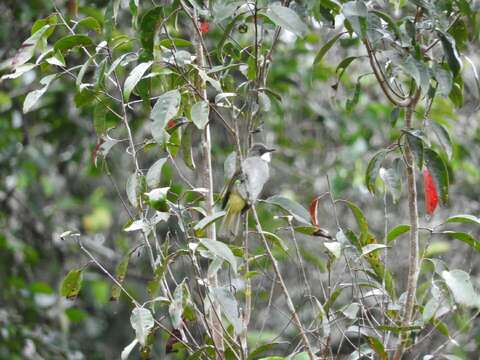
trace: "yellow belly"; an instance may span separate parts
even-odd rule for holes
[[[227,211],[233,213],[238,213],[242,211],[246,204],[245,200],[239,195],[236,193],[232,192],[229,197],[227,205]]]

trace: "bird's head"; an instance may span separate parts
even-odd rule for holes
[[[259,143],[255,143],[250,149],[248,155],[250,157],[258,157],[262,158],[262,160],[269,162],[271,158],[271,152],[275,151],[276,150],[272,148],[268,148],[263,144]]]

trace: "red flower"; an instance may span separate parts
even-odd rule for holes
[[[204,20],[200,20],[199,25],[199,29],[201,33],[207,33],[209,30],[209,24],[208,22]]]
[[[425,203],[426,211],[428,215],[432,215],[434,212],[438,204],[438,195],[435,184],[433,180],[432,176],[429,170],[425,167],[423,174],[424,185],[425,199]]]

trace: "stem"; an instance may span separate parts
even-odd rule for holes
[[[408,97],[409,98],[403,98],[399,99],[395,98],[394,91],[386,80],[383,73],[379,67],[376,59],[374,51],[369,42],[365,39],[364,44],[366,48],[370,63],[372,69],[377,80],[380,85],[382,90],[391,103],[397,106],[401,107],[405,107],[409,106],[412,102],[412,98]]]
[[[248,326],[250,322],[252,307],[252,293],[251,280],[249,276],[245,281],[245,307],[243,313],[243,332],[240,336],[240,341],[244,357],[248,357],[248,344],[247,340],[248,330]],[[244,250],[245,272],[247,276],[250,270],[249,263],[249,251],[248,253],[249,245],[248,217],[249,213],[247,210],[246,215],[245,225]]]
[[[281,274],[277,261],[272,252],[263,232],[258,216],[255,205],[253,203],[251,208],[254,218],[256,224],[256,228],[262,240],[262,242],[273,265],[274,271],[276,275],[278,281],[286,298],[287,306],[289,310],[294,323],[296,326],[300,334],[306,350],[310,360],[315,360],[316,358],[312,349],[310,343],[300,320],[286,285]]]
[[[203,161],[202,178],[204,182],[204,187],[208,190],[205,204],[207,216],[211,216],[214,212],[213,179],[211,155],[211,143],[210,124],[207,124],[202,135],[202,144]],[[218,350],[216,359],[225,359],[222,326],[219,317],[214,314],[220,314],[220,308],[218,303],[212,301],[212,311],[210,313],[209,320],[212,331],[212,339],[215,345]],[[196,11],[194,8],[194,21],[195,32],[193,37],[198,66],[201,70],[205,68],[205,56],[202,44],[201,34],[198,28]],[[203,99],[208,100],[205,81],[199,77],[199,81],[198,88]],[[216,228],[214,223],[207,228],[207,237],[212,240],[216,241]],[[218,287],[218,278],[216,272],[208,277],[208,282],[211,287]]]
[[[402,327],[407,327],[411,325],[415,303],[415,295],[417,286],[419,267],[419,245],[418,236],[419,224],[417,202],[417,192],[416,185],[415,166],[412,151],[408,143],[409,142],[405,142],[405,159],[407,170],[408,199],[410,222],[411,229],[410,232],[410,243],[409,266],[406,293],[406,301],[403,314]],[[400,339],[392,359],[395,360],[400,360],[403,354],[408,338],[408,331],[401,330],[400,335]],[[405,125],[408,129],[412,127],[412,120],[413,110],[418,99],[414,98],[411,104],[406,108],[405,115]]]

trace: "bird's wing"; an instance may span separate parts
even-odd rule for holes
[[[236,186],[236,182],[241,178],[241,173],[240,171],[236,171],[229,180],[226,185],[225,189],[225,193],[223,197],[222,204],[222,209],[225,209],[226,206],[231,192],[232,192],[234,186]]]
[[[259,157],[247,157],[244,161],[242,165],[243,169],[246,179],[245,186],[246,184],[246,190],[249,196],[249,202],[252,203],[256,201],[269,177],[269,168],[268,163],[263,160]]]

